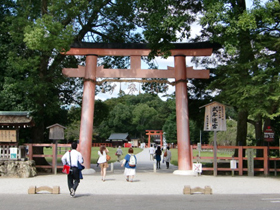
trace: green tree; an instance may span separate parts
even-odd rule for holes
[[[215,80],[210,87],[214,90],[219,90],[218,100],[234,107],[238,112],[238,119],[236,141],[242,145],[246,145],[247,127],[247,120],[255,125],[255,134],[259,145],[262,144],[263,135],[263,120],[272,119],[279,114],[278,107],[278,97],[279,93],[278,84],[278,59],[275,50],[274,39],[279,36],[278,15],[279,5],[278,1],[270,1],[262,7],[259,1],[254,1],[254,7],[250,10],[246,9],[245,1],[218,1],[204,0],[204,15],[201,20],[203,29],[201,39],[207,38],[220,43],[224,46],[224,51],[220,51],[216,53],[217,59],[220,64],[213,73],[215,74]],[[203,62],[207,63],[205,59]]]
[[[140,138],[143,139],[144,133],[147,128],[154,130],[158,129],[162,129],[158,127],[155,126],[158,126],[152,123],[154,118],[157,114],[157,112],[154,108],[150,107],[146,104],[138,103],[140,104],[136,105],[132,112],[132,123],[135,127],[136,125],[136,129],[140,135]]]
[[[169,50],[174,42],[181,40],[190,36],[190,29],[191,23],[195,21],[196,14],[200,11],[201,7],[201,1],[176,1],[164,0],[160,1],[148,0],[137,0],[137,15],[138,25],[143,29],[143,33],[152,50],[151,55],[150,53],[149,58],[157,55],[161,55],[165,57],[170,54]]]
[[[177,132],[176,117],[176,113],[172,112],[174,113],[170,113],[163,127],[163,130],[165,134],[165,136],[167,143],[177,143]]]
[[[232,119],[227,119],[227,123],[226,121],[227,126],[227,130],[225,131],[221,131],[217,132],[217,145],[226,146],[236,146],[236,138],[235,138],[237,130],[237,121],[236,121]],[[246,144],[246,145],[250,146],[254,144],[255,135],[254,130],[254,126],[248,123],[248,130],[246,138],[247,143]],[[214,135],[213,132],[211,132],[209,142],[209,144],[213,144],[214,139]]]
[[[61,54],[61,51],[68,50],[73,41],[114,42],[132,42],[141,40],[141,36],[137,33],[131,33],[136,27],[133,21],[135,14],[133,1],[87,1],[83,0],[75,1],[44,0],[38,1],[20,0],[16,1],[10,0],[5,0],[1,5],[1,30],[1,45],[5,40],[5,45],[1,46],[0,52],[6,53],[1,58],[1,77],[0,82],[1,86],[0,101],[1,110],[31,110],[36,125],[32,130],[33,134],[31,138],[33,142],[42,142],[47,141],[47,136],[46,127],[51,124],[57,123],[58,118],[55,117],[61,112],[61,106],[80,102],[82,80],[62,77],[61,71],[63,67],[75,67],[83,61],[84,57],[65,56]],[[41,159],[37,158],[35,161],[40,164]],[[34,152],[42,154],[42,150]]]

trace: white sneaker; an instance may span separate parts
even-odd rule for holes
[[[73,197],[75,196],[75,191],[72,187],[70,190],[70,196]]]

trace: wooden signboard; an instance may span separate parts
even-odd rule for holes
[[[17,142],[17,130],[0,130],[0,142]]]
[[[204,127],[204,131],[226,131],[226,122],[225,107],[224,105],[217,102],[213,102],[205,106],[205,116]]]

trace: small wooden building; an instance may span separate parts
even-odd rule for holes
[[[34,126],[35,124],[29,111],[0,111],[0,158],[5,159],[10,159],[11,157],[21,159],[21,158],[25,158],[26,151],[25,146],[19,146],[19,141],[20,129],[24,128],[28,128]],[[12,153],[12,157],[10,151],[14,151]]]
[[[0,142],[5,143],[17,143],[19,138],[19,129],[21,128],[25,128],[34,126],[35,124],[31,116],[30,117],[30,112],[26,111],[0,111]]]
[[[118,147],[119,146],[123,147],[126,142],[127,144],[129,140],[130,142],[130,138],[128,133],[112,133],[108,139],[105,141],[112,143],[113,148],[114,147]]]

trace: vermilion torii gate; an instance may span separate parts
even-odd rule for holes
[[[192,169],[192,161],[190,143],[188,106],[187,87],[187,78],[194,78],[209,79],[209,70],[195,70],[191,67],[186,67],[186,56],[210,56],[215,45],[208,42],[198,43],[176,43],[171,51],[171,56],[174,56],[174,67],[170,67],[166,70],[152,69],[141,69],[141,56],[149,56],[150,50],[146,44],[140,44],[130,43],[124,44],[108,43],[93,43],[79,42],[72,45],[69,51],[64,54],[69,55],[81,55],[86,56],[86,65],[75,68],[64,68],[62,73],[68,77],[80,77],[84,78],[84,88],[82,105],[81,120],[79,143],[79,151],[83,154],[86,169],[90,169],[91,152],[94,109],[96,78],[175,78],[176,109],[177,129],[178,159],[178,169],[177,174],[189,174]],[[104,69],[103,66],[97,66],[97,60],[98,56],[130,56],[130,69]]]
[[[163,144],[163,131],[161,130],[146,130],[147,133],[145,134],[148,135],[148,147],[150,147],[151,137],[151,135],[159,135],[160,137],[160,145],[162,148]]]

